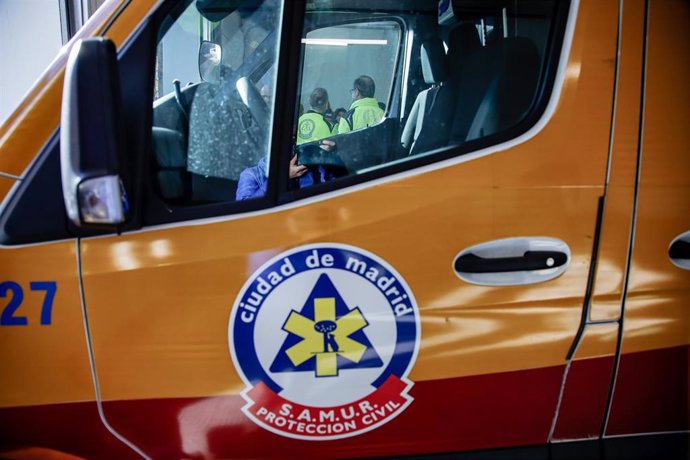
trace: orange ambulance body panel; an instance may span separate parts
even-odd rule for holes
[[[690,294],[690,273],[672,264],[668,256],[669,247],[676,237],[688,231],[690,221],[690,157],[680,153],[687,151],[690,140],[687,124],[690,108],[682,102],[690,96],[687,79],[690,74],[690,45],[673,34],[681,29],[690,15],[690,8],[686,3],[674,1],[667,8],[651,3],[649,21],[648,62],[646,72],[644,127],[642,134],[642,154],[633,257],[627,297],[623,353],[687,345],[690,339],[687,304]]]
[[[607,434],[620,435],[655,429],[674,431],[688,430],[688,344],[690,340],[690,316],[687,307],[690,301],[690,272],[670,260],[671,245],[690,228],[690,159],[687,154],[690,137],[686,126],[690,111],[685,103],[690,95],[687,83],[690,72],[689,44],[677,35],[685,29],[690,18],[690,5],[684,2],[673,1],[666,3],[652,2],[649,7],[646,77],[643,126],[641,135],[642,151],[632,256],[623,325],[620,363],[607,430]],[[653,414],[642,415],[639,409],[654,400]],[[672,372],[662,374],[658,368],[672,364]],[[637,390],[634,394],[628,389],[632,384]]]
[[[590,314],[590,321],[614,320],[619,318],[621,313],[621,303],[624,290],[624,278],[628,254],[629,238],[620,237],[630,233],[634,196],[639,133],[639,116],[641,97],[643,62],[645,1],[626,1],[622,7],[621,40],[615,113],[613,121],[611,155],[607,180],[606,212],[602,227],[600,252]]]
[[[24,301],[22,309],[17,311],[27,318],[27,325],[23,327],[5,327],[0,338],[1,361],[16,371],[3,373],[2,380],[3,391],[0,397],[0,406],[5,407],[93,400],[94,395],[90,374],[89,358],[84,337],[81,333],[83,326],[80,304],[79,284],[76,271],[76,254],[74,242],[65,242],[45,248],[34,247],[3,250],[0,254],[0,265],[11,268],[14,281],[24,287]],[[42,291],[29,289],[30,282],[54,280],[59,288],[55,295],[59,302],[52,306],[54,318],[49,325],[40,323],[45,295]],[[12,344],[24,342],[32,346],[16,347]],[[39,256],[42,262],[37,266],[36,261]],[[17,257],[17,252],[21,252],[21,257]]]
[[[5,197],[9,193],[11,189],[15,184],[15,180],[11,178],[3,176],[0,176],[0,197]]]

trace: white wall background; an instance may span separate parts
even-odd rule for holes
[[[0,125],[10,115],[39,76],[57,54],[62,45],[59,4],[58,0],[0,0]]]

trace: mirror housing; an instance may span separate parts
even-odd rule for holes
[[[127,217],[128,205],[120,174],[120,161],[123,157],[124,145],[119,77],[114,43],[104,38],[89,38],[77,42],[72,49],[66,67],[62,104],[60,140],[60,155],[63,198],[69,219],[78,227],[122,224]]]

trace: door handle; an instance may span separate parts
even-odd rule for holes
[[[557,251],[526,251],[522,256],[516,257],[492,258],[483,258],[473,253],[469,253],[455,259],[455,267],[456,271],[468,273],[492,273],[520,271],[542,270],[561,266],[567,262],[568,258],[567,254]]]
[[[564,273],[570,264],[571,254],[569,247],[563,242],[557,239],[545,237],[521,237],[504,239],[480,244],[466,249],[456,256],[453,267],[457,276],[464,281],[474,284],[494,286],[521,285],[538,283],[553,279]]]
[[[690,270],[690,231],[688,231],[675,238],[671,243],[669,247],[669,256],[673,264],[682,269]]]

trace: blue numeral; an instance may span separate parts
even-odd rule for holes
[[[23,300],[23,292],[20,284],[10,281],[0,283],[0,297],[6,297],[9,290],[12,292],[12,296],[9,302],[4,309],[0,318],[0,325],[5,326],[27,325],[28,323],[27,318],[22,316],[14,316],[14,314],[21,304]]]
[[[0,318],[0,326],[23,326],[28,324],[28,317],[15,315],[24,300],[24,294],[22,288],[18,283],[11,281],[0,282],[0,297],[5,298],[11,293],[10,299],[3,309]],[[50,325],[52,322],[52,312],[53,304],[57,288],[57,283],[52,281],[29,282],[30,291],[45,291],[45,295],[41,309],[40,325]]]
[[[56,282],[48,281],[46,282],[30,282],[30,289],[33,291],[45,291],[46,293],[42,307],[40,325],[50,325],[52,318],[52,310],[53,302],[57,289]]]

